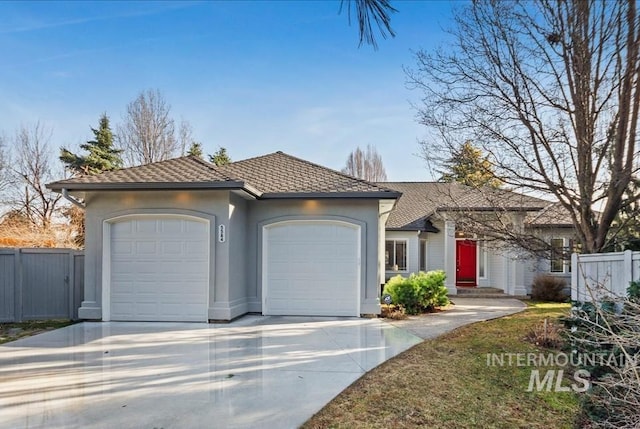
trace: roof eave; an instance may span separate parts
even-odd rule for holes
[[[402,194],[398,192],[388,192],[384,191],[376,192],[362,192],[289,192],[277,193],[273,192],[263,193],[260,198],[263,199],[307,199],[311,198],[316,199],[398,199]]]
[[[573,224],[558,224],[546,223],[544,224],[526,224],[525,227],[528,228],[548,229],[557,228],[574,228]]]
[[[218,182],[140,182],[118,183],[72,183],[56,182],[45,185],[47,188],[59,193],[64,189],[71,191],[83,191],[102,190],[107,191],[111,190],[115,191],[120,190],[189,190],[212,189],[244,189],[258,197],[260,193],[250,186],[245,186],[245,182],[235,181],[220,181]]]
[[[405,226],[401,227],[385,227],[385,230],[390,231],[413,231],[420,232],[435,233],[439,233],[440,231],[439,229],[434,227],[432,228],[418,228],[414,226]]]
[[[498,211],[505,212],[503,211],[516,212],[521,212],[538,211],[543,208],[537,207],[440,207],[435,210],[438,212],[451,212],[474,211],[479,212]]]

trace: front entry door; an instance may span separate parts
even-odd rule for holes
[[[470,240],[458,240],[456,243],[456,286],[476,286],[476,241]]]

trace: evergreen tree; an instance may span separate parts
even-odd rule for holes
[[[91,128],[94,135],[94,140],[90,140],[80,146],[81,149],[88,152],[86,155],[78,155],[71,152],[65,148],[61,148],[60,160],[77,176],[98,174],[107,171],[111,171],[122,167],[123,163],[121,156],[122,151],[114,147],[113,142],[113,136],[107,115],[104,112],[100,117],[98,129]],[[75,244],[80,248],[84,247],[85,231],[84,214],[77,207],[71,206],[64,213],[69,219],[71,226],[77,231],[74,240]]]
[[[192,143],[187,152],[188,157],[189,156],[195,156],[203,159],[203,155],[202,144],[197,142],[192,142]]]
[[[453,152],[452,157],[447,160],[443,163],[446,169],[442,174],[441,181],[446,182],[452,182],[456,181],[465,185],[475,187],[488,186],[497,188],[501,186],[501,181],[496,177],[491,163],[486,156],[483,157],[482,151],[474,146],[470,141],[466,141],[458,150]]]
[[[232,162],[232,161],[228,154],[227,153],[226,148],[222,147],[220,147],[213,155],[209,155],[209,161],[213,163],[217,166],[221,166],[226,165]]]
[[[121,156],[122,150],[115,148],[113,144],[113,134],[109,123],[109,119],[105,113],[100,118],[98,129],[91,128],[94,135],[94,140],[90,140],[80,146],[81,149],[88,152],[86,155],[79,155],[71,152],[65,148],[61,148],[60,160],[76,175],[90,175],[115,170],[121,167],[123,163]]]

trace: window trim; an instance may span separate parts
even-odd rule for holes
[[[551,253],[549,260],[549,273],[558,275],[570,273],[570,260],[563,256],[567,249],[569,239],[562,237],[554,237],[550,239]],[[557,249],[557,246],[554,246],[553,242],[562,240],[562,245],[560,249],[562,253],[561,257],[554,258],[554,249]],[[562,270],[554,270],[554,262],[562,262]]]
[[[408,272],[409,263],[408,250],[409,248],[407,239],[385,239],[385,254],[386,250],[387,243],[392,242],[393,244],[393,250],[394,252],[392,256],[390,254],[390,262],[392,262],[388,268],[385,261],[385,271],[398,272]],[[396,253],[397,248],[396,247],[398,243],[404,243],[405,251],[404,260],[404,269],[401,268],[399,264],[397,264]],[[399,266],[397,270],[392,269],[397,265]]]
[[[489,278],[488,269],[488,257],[486,244],[486,239],[476,239],[477,261],[477,278],[480,279],[485,280]],[[480,270],[481,266],[485,269],[483,275],[480,274]]]
[[[418,271],[426,272],[427,270],[428,262],[427,264],[428,258],[427,256],[428,252],[428,240],[425,238],[419,238],[418,241]]]

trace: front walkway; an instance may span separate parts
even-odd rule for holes
[[[450,298],[455,305],[442,312],[413,316],[403,320],[386,320],[392,325],[405,330],[423,339],[432,339],[465,325],[510,315],[524,310],[527,306],[521,301],[515,299],[501,298],[492,299],[472,298],[463,298],[455,296]]]

